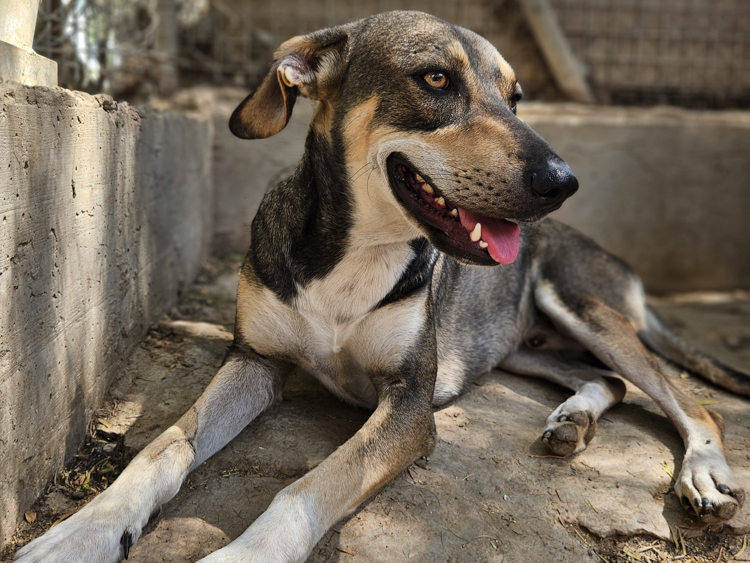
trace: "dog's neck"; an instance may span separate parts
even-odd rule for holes
[[[355,296],[363,308],[369,309],[391,294],[419,255],[421,266],[425,261],[422,255],[434,252],[383,195],[382,187],[373,183],[384,181],[377,170],[352,171],[346,164],[344,150],[334,138],[311,131],[307,138],[303,159],[291,177],[270,190],[265,196],[252,225],[252,242],[250,254],[254,270],[263,283],[273,290],[281,300],[292,304],[307,287],[325,282],[332,286],[332,297],[338,292],[340,298],[345,299],[343,284],[371,288],[368,294],[359,293]]]

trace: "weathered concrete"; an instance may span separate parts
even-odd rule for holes
[[[0,546],[11,536],[23,512],[80,445],[92,414],[121,365],[142,338],[151,321],[172,305],[206,259],[213,229],[210,150],[211,122],[117,104],[104,95],[96,97],[60,89],[32,88],[0,82],[0,453]]]
[[[683,110],[676,108],[595,108],[571,105],[520,104],[518,115],[542,135],[568,163],[579,178],[581,189],[554,216],[576,227],[631,264],[652,292],[747,289],[750,285],[750,112],[715,112]]]
[[[0,0],[0,79],[7,81],[13,81],[28,85],[51,86],[57,85],[57,63],[35,53],[32,47],[39,0]]]
[[[31,48],[34,35],[34,30],[37,17],[38,8],[40,0],[0,0],[0,41],[4,41],[20,47]]]
[[[554,561],[575,563],[601,561],[598,537],[618,538],[639,532],[666,541],[656,547],[670,556],[647,560],[673,561],[669,525],[683,533],[705,537],[708,531],[686,516],[671,488],[670,473],[677,473],[684,450],[676,431],[650,399],[630,386],[626,400],[601,418],[596,436],[587,451],[566,460],[551,456],[539,439],[546,417],[570,392],[544,381],[494,371],[484,376],[457,401],[435,411],[439,442],[427,461],[409,468],[325,535],[311,554],[309,562],[463,562],[530,563]],[[286,383],[283,402],[260,417],[226,447],[193,472],[175,499],[168,503],[131,552],[129,563],[193,562],[236,538],[267,508],[275,493],[320,463],[357,430],[370,413],[343,404],[310,376],[298,372]],[[181,320],[164,322],[136,351],[112,389],[112,402],[103,410],[97,434],[122,435],[127,456],[133,456],[187,410],[216,372],[231,338],[238,262],[232,272],[196,285],[174,315]],[[750,301],[731,301],[712,305],[655,303],[660,313],[685,338],[734,366],[750,369]],[[748,399],[721,392],[699,379],[673,372],[673,382],[724,415],[727,427],[726,454],[740,484],[750,491],[750,412]],[[56,519],[91,499],[92,492],[60,485],[34,508],[43,522],[21,524],[19,545],[41,534]],[[720,534],[722,540],[750,532],[750,512],[747,504]],[[689,547],[690,562],[720,560],[718,556],[699,544]],[[93,450],[116,446],[101,441]],[[93,473],[92,481],[109,477]],[[624,556],[606,561],[635,560]]]

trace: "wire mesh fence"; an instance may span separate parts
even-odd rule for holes
[[[37,21],[34,43],[34,49],[39,53],[58,62],[59,85],[69,88],[90,91],[111,91],[115,85],[114,81],[125,77],[133,71],[129,66],[134,56],[148,56],[153,50],[156,35],[159,25],[156,8],[156,0],[42,0]]]
[[[563,29],[574,51],[588,65],[590,83],[601,101],[626,104],[665,103],[697,107],[750,107],[750,3],[746,0],[582,0],[551,0]]]
[[[527,93],[538,99],[560,99],[559,93],[515,0],[273,0],[46,0],[42,0],[34,49],[59,62],[61,85],[72,88],[108,92],[121,96],[148,95],[172,84],[190,85],[203,82],[252,87],[266,71],[272,53],[279,44],[292,36],[392,9],[413,9],[425,11],[473,30],[489,39],[513,65]],[[633,104],[669,103],[694,107],[750,107],[750,1],[741,0],[550,0],[573,50],[589,69],[588,79],[599,102]]]

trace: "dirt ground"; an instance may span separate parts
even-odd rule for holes
[[[440,441],[430,458],[419,460],[325,535],[309,558],[311,562],[542,562],[750,561],[750,501],[729,524],[708,529],[686,516],[672,490],[672,475],[678,474],[683,448],[676,431],[646,396],[630,386],[626,400],[601,418],[597,435],[586,451],[568,460],[552,457],[539,439],[546,417],[570,393],[547,382],[494,371],[481,377],[464,397],[434,412]],[[89,440],[71,465],[57,476],[17,530],[15,545],[0,556],[0,562],[10,561],[14,551],[84,504],[111,482],[134,455],[180,416],[193,403],[218,369],[231,338],[239,256],[209,263],[188,296],[138,348],[111,391],[109,403],[92,420]],[[143,563],[195,561],[238,536],[264,510],[278,491],[317,465],[363,425],[369,413],[340,403],[310,376],[299,373],[287,383],[283,403],[260,417],[226,447],[192,473],[178,495],[154,518],[132,551],[128,562]],[[654,300],[654,306],[680,335],[718,357],[743,369],[750,369],[750,299],[745,295],[706,295]],[[726,454],[741,485],[750,490],[750,400],[727,394],[688,374],[671,369],[675,383],[723,415],[727,425]]]

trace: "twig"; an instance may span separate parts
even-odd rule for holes
[[[736,560],[740,557],[745,550],[747,546],[747,535],[743,536],[743,543],[741,549],[735,554],[733,558]]]
[[[675,549],[678,550],[680,549],[680,544],[679,539],[675,530],[672,526],[668,524],[668,526],[671,532],[674,544],[675,544]]]
[[[684,556],[688,555],[686,553],[686,548],[683,534],[682,533],[680,528],[678,527],[677,529],[682,546],[682,555]]]

